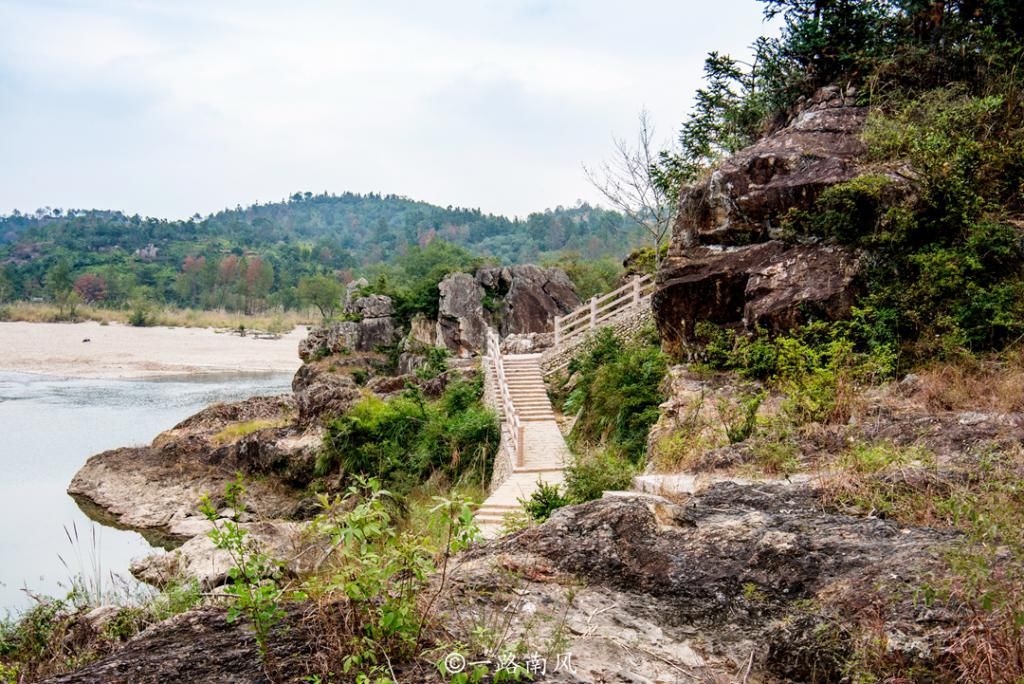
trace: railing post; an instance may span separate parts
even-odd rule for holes
[[[521,422],[517,426],[517,443],[516,447],[517,453],[517,467],[523,467],[524,463],[524,427]]]
[[[595,295],[590,301],[590,322],[589,326],[591,330],[596,327],[597,319],[597,296]]]
[[[633,281],[633,306],[638,308],[640,303],[641,295],[640,276],[634,276]]]
[[[554,323],[554,344],[556,348],[560,346],[561,340],[561,316],[555,316]]]

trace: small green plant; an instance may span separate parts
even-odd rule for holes
[[[740,397],[737,403],[733,403],[724,397],[719,400],[717,409],[730,444],[735,444],[744,441],[753,434],[757,424],[757,413],[764,398],[764,392]]]
[[[247,530],[238,525],[238,517],[245,508],[244,500],[246,491],[242,475],[238,474],[235,480],[227,484],[223,495],[225,505],[232,511],[232,518],[224,520],[207,494],[202,497],[199,509],[214,528],[208,533],[216,548],[226,551],[231,556],[232,566],[228,572],[229,582],[224,592],[231,598],[227,619],[230,623],[243,616],[249,619],[253,629],[261,657],[266,658],[269,653],[269,640],[273,629],[285,615],[281,604],[285,593],[279,584],[282,576],[282,565],[263,551]]]
[[[147,327],[155,324],[155,316],[152,310],[152,306],[149,301],[143,298],[139,298],[134,302],[132,310],[128,317],[128,324],[135,327]]]
[[[436,378],[444,373],[448,370],[448,360],[450,353],[446,347],[429,347],[424,350],[424,362],[415,372],[416,377],[421,380],[430,380]]]
[[[394,660],[414,658],[433,619],[432,606],[445,588],[450,557],[480,538],[469,502],[457,496],[435,498],[429,514],[437,519],[424,527],[442,530],[437,538],[416,528],[397,525],[393,494],[382,488],[379,480],[358,478],[343,496],[319,496],[322,511],[313,522],[315,533],[330,540],[329,550],[320,563],[323,573],[305,584],[302,592],[314,599],[314,607],[325,609],[314,614],[336,648],[332,655],[342,673],[361,682],[397,681],[390,665]],[[422,596],[432,574],[441,573],[438,588],[428,597]],[[343,604],[331,598],[343,596]]]
[[[541,522],[546,521],[554,510],[570,504],[571,500],[563,494],[559,485],[540,481],[537,487],[528,499],[518,499],[526,512],[534,521]]]
[[[616,491],[629,489],[637,469],[630,459],[611,449],[600,449],[575,457],[567,468],[565,476],[566,496],[574,503],[581,503],[600,498],[605,491]]]

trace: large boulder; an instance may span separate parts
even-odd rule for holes
[[[544,268],[534,265],[527,264],[498,268],[485,268],[478,271],[476,280],[490,292],[501,296],[501,332],[503,336],[517,334],[552,332],[555,316],[567,314],[581,304],[572,282],[562,270],[555,268]]]
[[[653,299],[654,316],[668,348],[678,351],[692,337],[695,323],[701,320],[780,332],[815,316],[833,319],[847,314],[856,294],[859,255],[844,248],[817,243],[793,245],[782,243],[780,225],[788,211],[810,209],[823,189],[858,176],[861,171],[858,161],[865,149],[861,136],[868,110],[856,104],[852,93],[826,87],[801,105],[788,125],[727,159],[706,178],[682,193],[668,256],[657,276],[658,289]]]
[[[774,332],[784,331],[810,318],[837,319],[847,314],[857,292],[858,256],[853,250],[831,245],[787,245],[780,241],[774,240],[747,246],[720,248],[698,246],[666,261],[658,275],[658,288],[652,301],[660,331],[669,347],[678,350],[679,343],[693,338],[695,323],[702,320],[724,325],[739,323],[749,329],[758,327]]]
[[[395,343],[398,331],[393,315],[393,306],[391,298],[384,295],[370,295],[352,299],[346,307],[346,313],[356,320],[337,321],[311,331],[299,345],[299,357],[306,362],[334,354],[348,354],[354,352],[369,352]]]
[[[961,617],[914,598],[922,578],[942,567],[942,545],[952,537],[939,531],[905,527],[877,518],[857,518],[824,511],[816,492],[798,485],[718,483],[678,504],[652,495],[621,495],[556,510],[547,522],[467,552],[451,576],[452,594],[442,602],[443,615],[477,618],[500,609],[507,639],[562,639],[562,650],[574,654],[578,681],[842,681],[842,663],[853,645],[846,639],[823,639],[822,634],[850,634],[863,625],[899,661],[928,668],[939,664]]]
[[[451,273],[438,284],[440,297],[437,327],[437,341],[446,347],[455,355],[461,357],[469,357],[481,351],[485,345],[487,325],[482,302],[485,293],[484,289],[471,275],[463,273]]]

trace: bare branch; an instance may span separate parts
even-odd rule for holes
[[[658,146],[655,142],[655,129],[647,110],[642,110],[639,115],[639,128],[635,148],[622,138],[612,138],[615,152],[611,160],[602,163],[598,169],[583,167],[587,179],[605,198],[611,205],[641,227],[651,238],[655,248],[656,264],[660,266],[660,248],[670,229],[674,218],[675,208],[655,177],[658,161]]]

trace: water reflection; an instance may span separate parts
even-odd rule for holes
[[[61,592],[70,572],[57,557],[79,557],[92,572],[91,549],[73,549],[64,530],[77,528],[81,535],[91,537],[91,521],[65,492],[73,475],[89,456],[108,449],[148,443],[152,438],[208,404],[288,391],[291,376],[286,374],[224,374],[127,381],[66,379],[0,372],[0,615],[6,609],[17,610],[31,604],[21,587],[43,594]],[[138,533],[96,525],[98,553],[103,575],[114,572],[126,575],[130,559],[150,553],[152,546]]]

